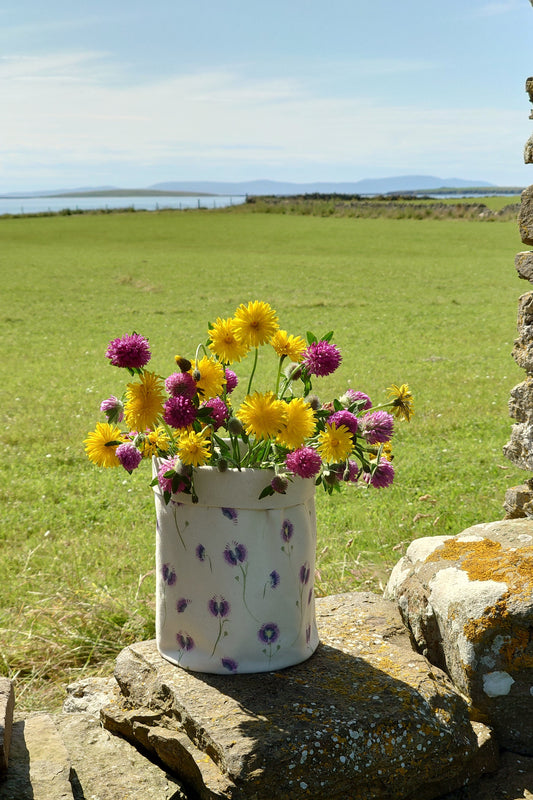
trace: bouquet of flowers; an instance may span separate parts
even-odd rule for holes
[[[391,446],[395,417],[411,420],[414,400],[407,384],[388,387],[388,401],[376,407],[364,392],[348,388],[342,396],[323,403],[313,392],[312,379],[330,375],[338,368],[343,357],[330,332],[320,338],[308,332],[305,339],[280,329],[276,312],[267,302],[256,301],[239,305],[232,318],[220,319],[209,325],[207,341],[199,346],[193,359],[175,356],[176,370],[164,378],[145,368],[152,357],[148,340],[136,332],[111,340],[105,354],[112,365],[126,370],[132,378],[121,398],[112,395],[99,406],[108,421],[99,422],[84,442],[87,455],[95,465],[105,467],[121,466],[131,473],[144,459],[158,456],[162,461],[152,485],[159,484],[167,504],[174,493],[185,492],[197,500],[194,485],[195,469],[208,464],[220,470],[251,468],[273,470],[260,498],[277,493],[284,494],[293,477],[312,478],[330,494],[344,483],[358,483],[380,488],[390,485],[394,479]],[[266,346],[278,360],[275,386],[267,391],[252,391],[260,347]],[[235,406],[231,398],[240,379],[232,368],[249,356],[253,359],[244,400]]]

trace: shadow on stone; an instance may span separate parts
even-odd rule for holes
[[[105,726],[153,750],[172,769],[179,769],[178,750],[188,749],[188,780],[203,797],[303,798],[308,796],[389,798],[392,781],[396,798],[434,798],[480,776],[495,759],[495,747],[485,746],[491,758],[483,757],[476,732],[469,721],[467,704],[444,673],[414,651],[394,605],[367,593],[325,598],[319,604],[320,647],[307,662],[278,672],[227,676],[192,673],[173,666],[159,655],[154,642],[142,642],[125,649],[117,660],[115,675],[124,700],[121,708],[108,707],[102,711]],[[222,784],[209,785],[214,771],[223,779]],[[211,762],[210,775],[205,770],[207,759]]]

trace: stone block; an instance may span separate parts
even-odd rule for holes
[[[517,423],[512,426],[510,440],[503,448],[503,453],[507,459],[511,461],[516,466],[521,469],[533,471],[533,426],[528,423]]]
[[[8,678],[0,678],[0,776],[5,772],[8,766],[9,755],[13,721],[14,703],[14,691],[12,683]]]
[[[523,251],[516,254],[515,259],[515,267],[518,273],[519,277],[533,283],[533,251]]]
[[[529,163],[533,163],[533,135],[528,139],[524,148],[524,163],[528,164]]]
[[[504,500],[503,506],[507,514],[506,518],[512,519],[515,518],[523,518],[527,516],[533,516],[533,489],[526,483],[514,487],[510,487],[506,492]]]
[[[301,664],[277,672],[228,676],[188,672],[165,661],[158,653],[155,642],[141,642],[124,649],[116,661],[115,675],[123,700],[102,709],[103,725],[146,748],[180,776],[204,800],[227,798],[233,800],[296,800],[326,796],[330,800],[363,797],[367,800],[390,800],[393,784],[395,800],[431,800],[496,767],[498,753],[485,725],[475,731],[469,719],[467,704],[446,675],[415,651],[395,604],[366,592],[317,599],[317,614],[321,643],[314,656]]]
[[[514,343],[512,354],[517,364],[529,374],[533,374],[533,292],[528,292],[520,297],[518,303],[517,328],[518,336]]]
[[[456,536],[438,536],[415,540],[393,570],[385,594],[396,601],[418,645],[431,662],[445,669],[456,685],[469,699],[475,716],[492,727],[501,746],[520,754],[533,756],[533,519],[514,519],[476,525]]]
[[[509,411],[509,415],[518,422],[528,422],[533,424],[533,377],[528,376],[526,380],[515,386],[511,391],[508,405]]]
[[[528,186],[521,194],[521,202],[518,217],[518,221],[521,240],[524,244],[533,245],[533,186]]]

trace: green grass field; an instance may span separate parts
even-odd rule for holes
[[[135,330],[151,339],[154,368],[165,376],[173,370],[175,353],[193,356],[197,343],[205,339],[208,320],[231,315],[241,301],[266,300],[278,311],[281,326],[292,333],[335,331],[335,341],[344,353],[340,370],[314,387],[325,399],[349,386],[367,391],[376,404],[385,399],[386,386],[408,382],[415,396],[416,412],[411,424],[398,423],[395,441],[396,484],[390,489],[369,491],[353,488],[339,496],[317,495],[319,536],[317,590],[322,594],[365,588],[380,591],[389,571],[412,539],[433,534],[454,534],[475,523],[501,518],[505,489],[525,478],[501,456],[512,422],[506,413],[510,389],[524,378],[510,356],[516,328],[517,300],[530,286],[517,278],[513,261],[521,248],[516,221],[363,219],[250,213],[233,211],[144,213],[0,219],[3,358],[0,365],[1,442],[0,671],[16,679],[20,704],[28,708],[51,706],[61,699],[61,681],[112,669],[109,663],[126,643],[154,635],[154,517],[148,466],[129,477],[124,471],[95,469],[85,458],[82,441],[98,419],[100,400],[123,391],[123,376],[103,357],[109,339]],[[263,364],[265,382],[270,368]]]

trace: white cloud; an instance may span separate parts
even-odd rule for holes
[[[195,161],[201,164],[256,162],[258,175],[262,167],[323,164],[352,166],[360,171],[366,165],[378,165],[392,174],[413,170],[442,168],[447,175],[465,173],[464,163],[471,164],[468,177],[485,177],[488,165],[501,159],[501,150],[517,153],[517,161],[529,132],[523,113],[501,109],[464,109],[398,106],[379,107],[366,98],[313,96],[307,85],[290,79],[250,79],[229,70],[177,75],[149,84],[124,87],[103,79],[113,74],[100,53],[87,52],[36,58],[0,59],[0,91],[3,101],[0,141],[0,175],[4,184],[23,172],[89,166],[104,163],[174,164]]]

